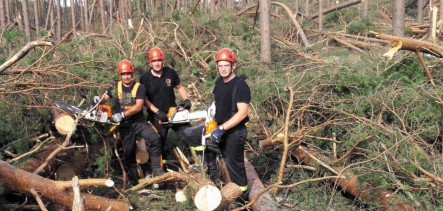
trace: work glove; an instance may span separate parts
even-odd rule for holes
[[[220,141],[222,136],[225,132],[225,131],[221,129],[218,126],[211,134],[210,138],[212,142],[216,143],[217,145]]]
[[[99,96],[94,96],[92,102],[95,106],[96,104],[100,103],[101,99],[101,97]]]
[[[118,113],[111,116],[113,117],[111,117],[114,122],[119,123],[123,120],[124,116],[125,117],[123,112],[120,112],[122,113]]]
[[[157,119],[163,122],[167,122],[168,121],[168,117],[166,113],[160,110],[158,110],[155,115],[156,119]]]
[[[192,105],[191,101],[188,99],[184,99],[186,100],[182,100],[179,104],[179,107],[181,107],[185,109],[190,110]]]

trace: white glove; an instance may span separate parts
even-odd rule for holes
[[[101,100],[101,97],[99,96],[94,96],[93,98],[93,102],[94,104],[98,104]]]
[[[119,123],[120,123],[125,116],[123,112],[120,113],[118,113],[111,116],[113,117],[111,117],[114,122]]]

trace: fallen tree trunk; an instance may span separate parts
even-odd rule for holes
[[[42,197],[46,199],[67,207],[71,207],[74,199],[74,193],[70,190],[71,182],[56,181],[44,178],[36,174],[30,173],[15,167],[4,161],[0,161],[0,182],[4,183],[6,187],[12,190],[27,194],[31,194],[31,188],[38,192]],[[85,202],[85,206],[87,210],[117,210],[117,211],[130,209],[130,205],[123,201],[111,199],[90,194],[83,193],[83,197]],[[94,185],[103,184],[108,180],[100,180],[98,181],[93,181]],[[89,182],[86,180],[79,180],[80,186],[84,182]]]
[[[242,192],[239,186],[234,183],[230,182],[223,187],[221,191],[222,198],[220,204],[215,210],[218,211],[222,211],[226,209],[234,200],[242,194]]]
[[[407,38],[378,33],[373,31],[370,31],[370,33],[375,35],[376,37],[381,39],[386,40],[393,42],[400,42],[402,43],[400,49],[401,50],[406,50],[414,52],[414,53],[418,51],[424,53],[430,54],[434,56],[439,58],[443,58],[443,47],[434,44],[429,42]]]
[[[363,0],[351,0],[353,1],[346,2],[339,4],[335,5],[335,6],[325,10],[323,10],[322,15],[328,14],[328,13],[345,8],[353,5],[358,4],[363,2]],[[315,19],[319,17],[319,14],[317,13],[313,15],[308,17],[307,20],[310,20]]]
[[[279,210],[277,207],[276,203],[272,198],[270,194],[266,192],[260,196],[259,195],[265,188],[253,166],[249,161],[245,160],[245,165],[248,182],[249,196],[249,200],[254,199],[252,198],[260,197],[257,201],[257,202],[252,205],[252,209],[255,211],[275,211]]]
[[[281,7],[282,7],[288,15],[291,21],[294,25],[296,28],[298,33],[299,33],[305,47],[310,47],[310,44],[302,28],[289,8],[285,5],[281,3],[277,2],[272,2],[270,3]]]
[[[390,210],[391,206],[395,206],[394,210],[403,211],[411,211],[415,209],[409,204],[404,204],[400,202],[396,199],[395,194],[390,192],[384,188],[380,187],[378,188],[370,187],[369,184],[362,183],[358,181],[358,176],[348,171],[341,172],[344,170],[341,168],[336,167],[332,170],[341,173],[339,174],[346,177],[343,179],[330,179],[332,181],[346,192],[352,195],[356,198],[362,201],[367,202],[372,202],[377,201],[381,205],[380,210],[386,211]],[[327,160],[323,156],[313,149],[306,149],[301,146],[293,148],[292,153],[300,162],[311,165],[318,164],[312,157],[316,157],[320,160]]]

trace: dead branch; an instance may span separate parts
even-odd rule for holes
[[[286,162],[287,155],[289,150],[288,136],[289,130],[289,123],[291,115],[292,108],[294,100],[294,93],[292,87],[289,86],[285,88],[288,92],[289,96],[289,101],[287,110],[286,114],[284,132],[283,151],[282,153],[280,165],[278,173],[277,183],[281,182],[283,178],[284,169]],[[278,188],[277,188],[273,191],[276,193],[278,192]]]
[[[32,41],[27,44],[23,47],[15,54],[13,56],[0,66],[0,74],[4,73],[3,72],[14,64],[28,54],[30,50],[38,46],[52,46],[53,44],[52,42],[39,40],[37,41]]]
[[[70,139],[76,129],[77,124],[80,119],[80,117],[78,117],[75,121],[75,122],[74,126],[66,137],[65,140],[62,145],[52,152],[39,167],[35,170],[34,169],[34,173],[38,174],[39,173],[48,165],[50,160],[56,156],[57,154],[58,153],[63,150],[63,148],[69,145],[70,143]]]
[[[47,209],[44,204],[37,192],[34,188],[31,188],[30,191],[31,194],[33,195],[37,202],[39,206],[42,211],[47,211]]]
[[[77,176],[74,176],[72,180],[72,185],[74,196],[73,204],[72,209],[74,211],[84,211],[85,209],[84,199],[82,198],[79,185],[79,181]]]
[[[348,48],[349,48],[358,52],[358,53],[362,53],[365,52],[361,49],[348,42],[337,37],[332,37],[332,39]]]
[[[350,155],[355,148],[361,143],[364,141],[368,140],[374,137],[371,135],[369,135],[364,138],[365,139],[360,140],[355,143],[354,144],[343,156],[338,159],[335,160],[331,163],[336,164],[340,162]]]
[[[8,188],[15,191],[23,193],[30,193],[32,188],[39,192],[42,197],[46,199],[67,207],[71,207],[74,199],[74,194],[69,187],[67,189],[64,181],[56,181],[44,178],[36,174],[30,173],[15,167],[4,161],[0,161],[0,167],[3,171],[0,171],[0,181]],[[91,210],[130,210],[130,205],[123,201],[106,198],[90,194],[84,193],[83,195],[85,202],[86,209]],[[80,179],[80,184],[83,182]]]
[[[277,2],[272,2],[270,3],[281,7],[285,10],[285,11],[296,28],[298,32],[299,33],[305,47],[310,47],[310,44],[303,30],[293,14],[292,13],[290,9],[285,5],[281,3]]]

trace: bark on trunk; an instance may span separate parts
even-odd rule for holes
[[[353,0],[351,1],[339,4],[335,6],[325,10],[323,10],[322,14],[324,15],[334,11],[342,9],[353,5],[358,4],[362,2],[362,0]],[[307,20],[311,20],[319,17],[319,14],[317,13],[307,18]]]
[[[71,182],[67,182],[55,181],[41,177],[36,174],[30,173],[15,167],[3,161],[0,161],[0,167],[3,171],[0,171],[0,181],[7,187],[12,190],[29,194],[33,188],[44,198],[64,206],[71,207],[74,199],[74,193],[70,190]],[[125,210],[130,210],[130,205],[123,201],[106,198],[84,193],[83,196],[85,203],[86,209],[91,210]],[[80,179],[80,184],[83,182]]]
[[[234,183],[230,182],[223,187],[221,191],[222,199],[219,206],[214,210],[218,211],[222,211],[226,208],[238,197],[242,194],[242,192],[239,186]]]
[[[261,42],[260,57],[263,62],[270,63],[271,61],[271,46],[270,19],[270,0],[260,0],[259,6],[260,24],[260,38]]]
[[[400,50],[406,50],[414,52],[419,51],[423,53],[425,53],[430,54],[439,58],[443,58],[443,47],[434,44],[429,42],[418,40],[413,39],[409,38],[405,38],[397,36],[393,36],[385,34],[383,34],[371,31],[370,33],[376,35],[376,37],[381,39],[386,40],[393,42],[399,42],[399,40],[402,44]]]
[[[30,24],[29,13],[28,0],[22,0],[23,11],[24,25],[24,30],[28,41],[30,41],[32,40],[31,33]]]
[[[248,182],[249,196],[249,200],[250,200],[259,196],[257,195],[266,188],[264,186],[253,166],[249,161],[245,160],[245,165]],[[274,201],[269,193],[265,193],[260,196],[260,197],[257,202],[252,205],[252,209],[255,211],[275,211],[279,210],[276,205],[276,202]]]

